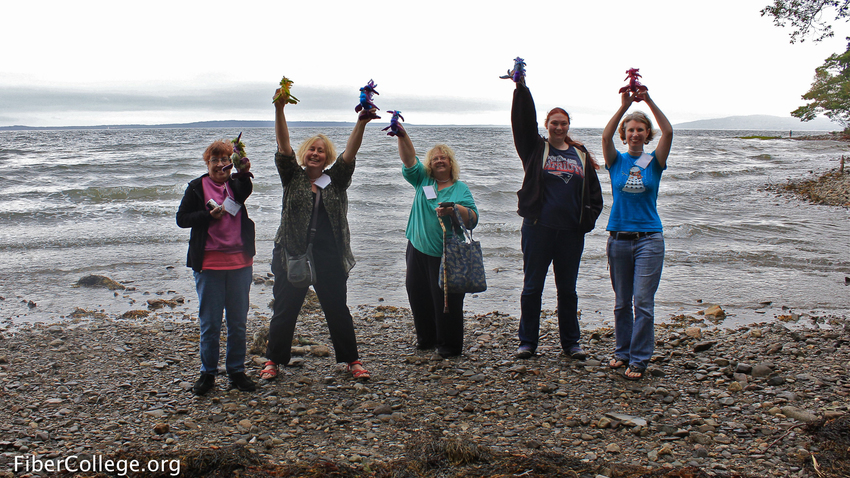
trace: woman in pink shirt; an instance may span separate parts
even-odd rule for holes
[[[193,268],[199,305],[201,374],[193,387],[193,394],[204,395],[213,387],[218,370],[219,352],[219,340],[223,316],[227,324],[227,344],[225,368],[230,380],[230,388],[253,392],[255,385],[245,373],[247,311],[249,307],[249,292],[252,281],[253,257],[255,253],[255,224],[249,219],[244,203],[253,190],[251,175],[244,173],[250,170],[250,161],[246,161],[239,178],[231,178],[231,165],[232,143],[217,140],[207,148],[203,156],[208,172],[189,183],[176,216],[178,226],[191,229],[186,266]]]

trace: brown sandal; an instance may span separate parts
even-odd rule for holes
[[[370,379],[370,374],[359,360],[348,363],[348,369],[352,374],[355,379],[361,379],[366,380]],[[356,365],[362,367],[358,370],[352,370]]]
[[[268,380],[269,381],[274,379],[279,375],[279,370],[277,364],[269,360],[264,364],[265,368],[259,372],[260,378],[264,380]]]

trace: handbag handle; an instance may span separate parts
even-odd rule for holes
[[[473,240],[472,235],[472,231],[466,227],[464,222],[459,212],[457,206],[453,207],[453,208],[457,221],[460,225],[461,229],[468,240],[467,242],[472,242]]]

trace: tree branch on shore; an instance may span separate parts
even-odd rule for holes
[[[788,21],[793,29],[790,35],[790,42],[795,43],[798,39],[801,43],[805,41],[805,37],[811,34],[815,43],[824,39],[833,37],[834,33],[829,22],[822,20],[825,11],[835,9],[835,22],[850,17],[850,0],[774,0],[774,3],[761,10],[761,16],[773,17],[774,24],[779,27],[785,27]]]

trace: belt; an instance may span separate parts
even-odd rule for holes
[[[657,232],[624,232],[610,231],[610,235],[613,239],[618,240],[635,240],[655,234]]]

